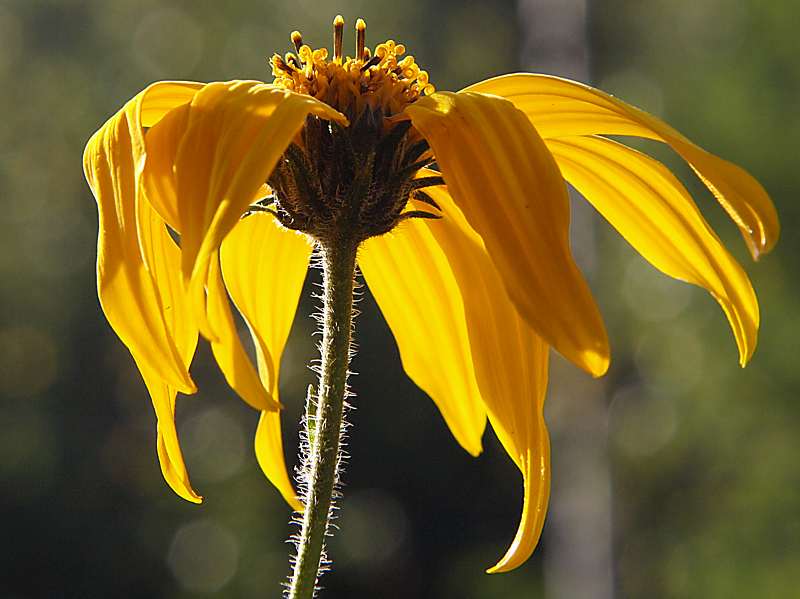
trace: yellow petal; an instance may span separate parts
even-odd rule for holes
[[[157,451],[162,473],[166,481],[176,494],[193,503],[202,503],[202,497],[195,492],[191,485],[180,447],[174,420],[176,392],[163,383],[156,380],[150,381],[146,379],[147,386],[158,418]]]
[[[285,229],[279,225],[273,216],[267,213],[256,213],[240,221],[221,245],[221,264],[225,284],[234,303],[253,332],[258,344],[268,359],[264,375],[265,385],[274,395],[278,390],[278,372],[282,353],[294,319],[301,291],[307,272],[312,246],[308,238],[303,235]]]
[[[213,354],[222,372],[228,383],[247,404],[258,410],[279,410],[279,403],[262,384],[258,374],[242,345],[232,313],[222,277],[218,251],[213,254],[209,264],[208,281],[208,319],[218,336],[210,341]]]
[[[181,228],[178,212],[177,190],[173,166],[176,153],[187,126],[190,106],[188,103],[171,110],[166,116],[147,132],[145,137],[146,159],[140,182],[144,194],[149,202],[170,227],[179,232]]]
[[[550,485],[549,441],[543,417],[543,411],[548,379],[548,346],[519,315],[503,288],[499,274],[487,253],[480,237],[470,226],[443,186],[426,190],[442,208],[443,219],[424,222],[447,257],[463,300],[472,357],[478,384],[493,428],[507,452],[521,470],[524,482],[524,495],[521,521],[515,538],[505,555],[489,572],[508,571],[522,564],[532,553],[538,542],[545,519]]]
[[[163,222],[142,197],[136,174],[144,159],[143,127],[153,125],[169,110],[178,104],[188,102],[202,84],[161,82],[152,85],[134,98],[94,136],[87,146],[84,157],[86,176],[97,198],[101,224],[98,242],[98,286],[101,303],[113,328],[130,349],[148,388],[158,419],[157,451],[165,479],[178,495],[197,504],[202,499],[191,487],[173,422],[177,390],[190,393],[196,390],[187,372],[196,346],[197,329],[188,311],[180,275],[180,255]]]
[[[510,546],[502,558],[492,567],[486,570],[489,574],[508,572],[524,564],[534,551],[540,539],[547,511],[550,492],[550,448],[548,432],[543,420],[539,419],[538,430],[532,433],[531,448],[522,459],[521,467],[523,474],[523,507],[521,519],[517,532]]]
[[[554,347],[566,357],[595,376],[601,375],[607,370],[609,359],[608,340],[601,316],[585,281],[574,262],[569,245],[569,203],[565,185],[553,158],[527,118],[508,101],[487,95],[470,93],[436,93],[418,101],[406,109],[414,125],[430,143],[449,189],[471,226],[481,236],[511,298],[524,318]]]
[[[281,228],[272,216],[266,213],[258,213],[243,219],[222,242],[221,261],[224,281],[232,299],[248,326],[256,346],[258,370],[262,383],[277,401],[280,362],[284,347],[294,319],[312,248],[307,237]],[[280,424],[280,414],[276,412],[262,412],[256,435],[255,445],[257,459],[265,474],[292,507],[299,512],[302,508],[286,470]]]
[[[97,274],[98,278],[98,294],[101,305],[111,326],[133,355],[140,368],[152,373],[171,387],[185,393],[193,393],[196,389],[164,320],[164,312],[154,280],[145,267],[140,250],[137,228],[137,190],[135,178],[135,166],[140,157],[134,150],[130,129],[129,112],[138,101],[135,97],[128,105],[110,119],[88,142],[84,155],[84,172],[98,204],[99,222]]]
[[[303,512],[303,505],[296,493],[286,470],[280,420],[282,414],[278,411],[262,411],[259,420],[255,438],[255,454],[260,467],[271,483],[275,486],[292,509],[298,512]]]
[[[548,140],[548,146],[553,153],[564,175],[631,244],[644,257],[665,274],[706,288],[720,304],[728,318],[738,345],[742,366],[748,361],[756,346],[759,317],[758,302],[747,275],[725,248],[702,216],[686,190],[667,168],[655,160],[613,141],[594,137],[574,137]]]
[[[544,138],[594,134],[639,136],[666,142],[687,161],[738,226],[753,257],[757,259],[760,254],[770,251],[778,239],[780,228],[775,208],[763,187],[743,169],[702,149],[661,120],[608,94],[577,82],[550,76],[530,74],[513,74],[487,80],[469,87],[464,90],[494,94],[508,99],[528,116]]]
[[[164,81],[153,84],[144,90],[139,107],[139,123],[141,127],[151,128],[162,119],[166,113],[178,106],[190,102],[196,93],[207,84],[197,82],[179,81]]]
[[[164,222],[147,201],[138,201],[137,206],[138,214],[137,218],[140,245],[143,257],[158,293],[166,326],[184,365],[188,370],[197,344],[198,330],[189,307],[180,271],[180,252],[167,230]],[[179,444],[174,422],[176,390],[142,369],[143,374],[158,418],[158,432],[157,449],[163,475],[169,484],[178,495],[197,504],[203,499],[192,489]]]
[[[433,399],[457,441],[474,457],[482,451],[481,438],[485,429],[486,415],[475,378],[461,295],[447,260],[428,229],[419,219],[405,222],[392,233],[367,240],[360,249],[358,262],[367,283],[396,339],[404,369],[410,378]]]
[[[346,123],[345,117],[325,104],[310,98],[252,80],[209,84],[193,96],[185,122],[185,127],[172,161],[177,199],[177,228],[181,233],[182,267],[184,275],[190,282],[190,292],[202,331],[211,338],[220,333],[209,329],[205,314],[203,289],[212,255],[218,250],[223,239],[236,224],[272,171],[278,159],[303,125],[309,114]],[[163,158],[159,162],[163,173],[165,169]],[[146,162],[144,179],[150,166]]]
[[[194,96],[205,84],[193,82],[161,81],[152,84],[146,88],[125,106],[133,148],[133,152],[136,157],[135,169],[136,167],[137,186],[145,160],[145,145],[144,141],[145,129],[151,127],[160,121],[168,112],[177,107],[190,102]]]

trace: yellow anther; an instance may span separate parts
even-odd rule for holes
[[[285,62],[291,69],[295,69],[299,67],[299,64],[297,64],[297,57],[293,53],[287,52],[284,57]]]
[[[287,53],[285,57],[275,55],[272,60],[272,69],[275,85],[299,93],[315,97],[351,117],[356,117],[366,110],[379,110],[386,116],[401,113],[407,105],[434,91],[428,80],[428,74],[420,69],[412,55],[405,55],[406,47],[390,39],[371,50],[366,47],[366,25],[362,18],[356,21],[356,57],[344,59],[342,48],[344,20],[339,14],[334,21],[334,44],[332,60],[326,48],[314,49],[302,43],[302,36],[298,31],[292,32],[291,37],[296,53]]]
[[[299,52],[302,45],[302,34],[298,31],[293,31],[291,34],[291,40],[295,47],[298,52]]]
[[[303,44],[297,48],[297,53],[302,62],[309,62],[313,60],[313,53],[311,48],[307,45]]]
[[[341,15],[337,15],[334,20],[333,24],[334,30],[334,61],[341,62],[342,56],[342,48],[344,24],[344,20]]]
[[[364,60],[365,40],[365,36],[366,24],[363,19],[359,18],[356,23],[356,49],[355,60]]]

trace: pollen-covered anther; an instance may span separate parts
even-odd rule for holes
[[[363,19],[359,18],[356,24],[356,51],[355,58],[358,60],[363,60],[364,56],[365,45],[366,37],[366,24]]]
[[[344,19],[338,14],[333,24],[333,54],[330,60],[326,48],[314,49],[304,44],[301,34],[296,31],[291,34],[291,40],[297,54],[290,53],[282,58],[276,55],[272,58],[273,83],[290,90],[312,96],[330,105],[354,120],[367,108],[381,111],[385,117],[397,114],[420,97],[434,92],[426,71],[420,69],[413,56],[407,55],[405,46],[390,39],[371,50],[366,47],[366,25],[363,19],[358,19],[356,23],[355,55],[351,57],[343,55]]]
[[[297,52],[299,52],[302,45],[302,34],[298,31],[293,31],[291,34],[291,40]]]
[[[337,15],[333,22],[334,32],[334,61],[338,61],[341,62],[342,56],[343,33],[344,29],[344,20],[341,15]]]

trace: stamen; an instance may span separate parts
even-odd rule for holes
[[[275,68],[290,75],[294,72],[293,71],[292,67],[286,63],[282,57],[276,53],[272,58],[272,63]]]
[[[293,31],[291,34],[291,40],[298,54],[302,45],[302,34],[298,31]]]
[[[384,117],[401,113],[406,106],[414,102],[423,95],[428,95],[435,90],[428,80],[428,74],[420,69],[412,55],[406,53],[405,46],[390,39],[371,50],[366,47],[366,24],[362,18],[356,21],[355,57],[343,56],[344,17],[337,15],[333,22],[334,32],[332,57],[328,58],[328,50],[324,48],[313,49],[305,44],[300,31],[293,31],[290,37],[294,51],[272,59],[272,71],[275,85],[313,97],[326,103],[349,116],[358,117],[367,109],[373,112],[379,111]]]
[[[355,56],[356,60],[364,60],[365,38],[366,23],[363,19],[359,18],[356,24],[356,52]]]
[[[286,53],[285,58],[285,62],[290,65],[295,67],[297,69],[301,69],[302,67],[301,61],[294,54],[290,53]]]
[[[341,15],[337,15],[334,20],[333,24],[334,28],[334,61],[341,62],[342,58],[342,48],[343,38],[344,20]]]
[[[368,60],[361,68],[361,72],[363,72],[367,70],[371,67],[376,65],[381,62],[380,61],[380,57],[376,56],[374,56]]]

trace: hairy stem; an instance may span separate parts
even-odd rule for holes
[[[289,599],[308,599],[313,598],[324,550],[324,540],[328,530],[333,497],[338,480],[338,470],[340,455],[340,443],[349,359],[353,313],[353,297],[357,242],[341,241],[320,245],[324,271],[323,337],[321,351],[321,367],[316,402],[308,401],[308,407],[316,405],[316,414],[306,413],[306,421],[309,449],[305,475],[308,486],[296,559],[289,587]]]

